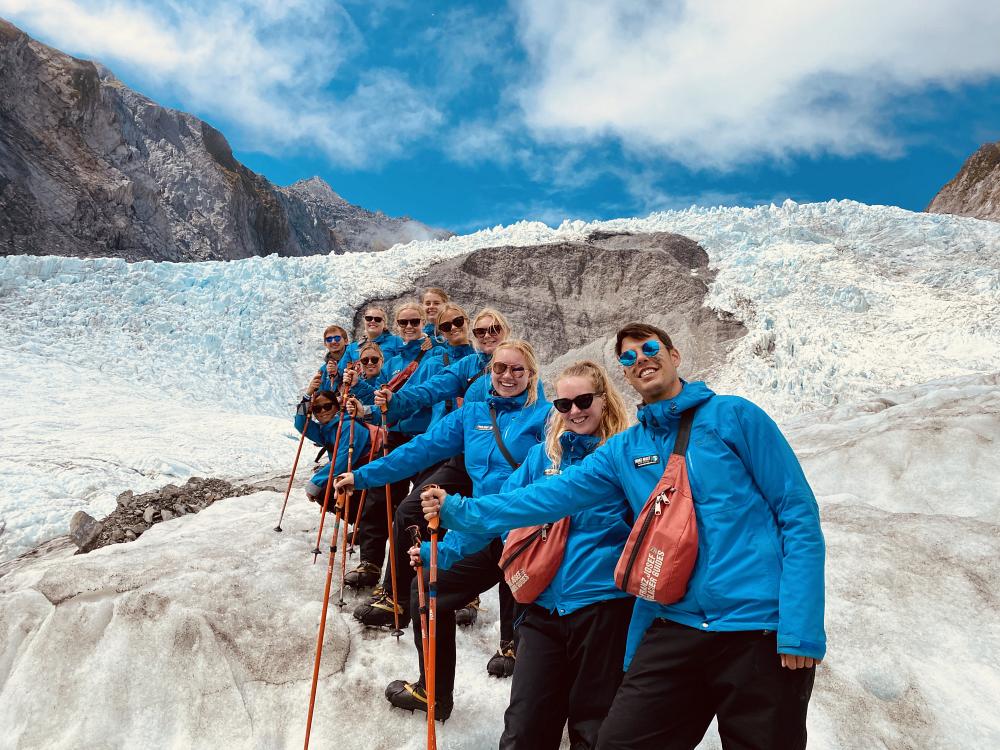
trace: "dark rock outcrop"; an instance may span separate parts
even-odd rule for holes
[[[691,377],[706,377],[720,364],[730,343],[747,332],[732,314],[703,306],[710,282],[714,279],[706,252],[692,239],[669,233],[636,234],[603,232],[590,234],[584,241],[525,247],[499,247],[483,249],[432,265],[409,292],[389,300],[377,300],[390,308],[403,299],[412,298],[425,286],[443,286],[471,315],[484,306],[492,306],[507,315],[516,334],[530,340],[544,366],[543,375],[548,382],[567,363],[587,356],[603,363],[615,374],[619,371],[613,350],[615,330],[630,320],[654,322],[670,332],[684,357],[683,373]],[[355,322],[360,327],[360,307]]]
[[[274,253],[291,256],[385,249],[395,243],[450,235],[405,218],[391,218],[347,203],[317,177],[281,189],[237,162],[224,135],[192,115],[162,107],[125,86],[100,64],[71,57],[36,41],[0,18],[0,255],[33,254],[183,261],[235,259]]]
[[[944,186],[925,210],[932,213],[944,213],[995,221],[1000,221],[1000,142],[983,144],[973,155],[968,158],[956,176]]]

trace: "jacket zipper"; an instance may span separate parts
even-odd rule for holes
[[[505,571],[511,565],[516,558],[526,551],[529,546],[537,539],[541,536],[542,542],[546,541],[549,528],[552,524],[545,524],[539,529],[532,533],[512,555],[507,560],[501,567],[501,571]]]

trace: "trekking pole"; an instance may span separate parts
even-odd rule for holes
[[[353,527],[353,531],[348,549],[348,555],[353,556],[355,549],[356,540],[361,519],[362,513],[367,496],[368,490],[366,489],[362,491],[362,492],[359,502],[358,508]]]
[[[428,643],[426,596],[422,573],[422,564],[418,564],[416,568],[416,575],[418,591],[418,599],[419,613],[421,628],[421,650],[426,672],[427,656],[427,641]],[[407,531],[410,535],[413,546],[419,547],[421,542],[420,531],[418,525],[412,525],[407,527]]]
[[[312,411],[312,404],[311,399],[306,409],[305,421],[295,457],[288,485],[279,517],[277,525],[274,529],[275,532],[282,532],[281,522],[287,505],[297,469],[297,466],[303,446],[310,420]]]
[[[336,520],[330,543],[328,566],[326,577],[322,610],[317,639],[317,643],[309,704],[304,749],[308,750],[321,660],[330,593],[335,559],[337,538],[343,507],[342,502],[338,502],[335,510]],[[338,492],[338,497],[342,497],[342,493]],[[331,476],[328,486],[332,484]]]
[[[331,468],[328,476],[327,485],[324,497],[324,502],[322,506],[316,545],[313,551],[314,557],[314,565],[321,551],[320,548],[321,539],[324,526],[332,482],[336,467],[336,458],[338,454],[343,425],[343,418],[346,407],[346,399],[347,385],[345,384],[340,406],[338,428],[336,434],[335,441],[330,463]]]
[[[428,523],[430,535],[430,566],[428,588],[428,632],[427,655],[425,659],[425,670],[427,682],[426,689],[426,695],[428,703],[428,719],[427,740],[428,748],[436,750],[435,717],[436,689],[436,649],[437,607],[438,541],[439,517],[435,516]],[[425,489],[440,489],[438,485],[426,485]]]
[[[395,553],[395,544],[393,530],[393,514],[391,498],[391,483],[385,483],[385,497],[388,532],[390,567],[390,577],[392,593],[394,620],[394,629],[390,634],[396,637],[398,642],[403,633],[399,626],[399,613],[397,583],[397,575]],[[380,408],[382,415],[383,447],[383,458],[388,457],[388,433],[386,419],[387,406],[383,405]]]
[[[350,513],[350,500],[354,490],[343,493],[344,499],[341,505],[342,514],[344,521],[343,551],[341,555],[341,579],[339,607],[345,606],[344,591],[346,571],[346,561],[347,557],[346,552],[348,541],[348,520]],[[352,417],[350,421],[347,466],[346,470],[349,474],[352,470],[353,462],[355,419]],[[337,525],[339,526],[340,518],[338,515]]]

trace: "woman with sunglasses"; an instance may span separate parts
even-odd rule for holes
[[[305,435],[317,445],[325,448],[328,455],[332,454],[340,421],[339,399],[336,393],[328,390],[320,390],[313,395],[303,398],[297,408],[294,422],[296,430],[300,433],[305,429]],[[361,465],[367,462],[371,445],[370,429],[360,421],[355,424],[353,447],[353,465]],[[306,493],[309,500],[322,504],[324,499],[326,484],[330,475],[331,464],[327,463],[314,474],[306,486]],[[346,469],[349,449],[349,424],[345,421],[334,467],[334,475]],[[311,417],[306,424],[306,413]]]
[[[388,318],[384,309],[374,304],[365,308],[363,314],[363,336],[359,341],[350,343],[347,347],[343,356],[338,364],[341,371],[345,369],[347,364],[358,359],[361,344],[368,342],[377,343],[381,348],[387,360],[396,354],[403,341],[398,337],[388,331]]]
[[[475,494],[488,488],[500,488],[516,467],[511,462],[522,463],[531,448],[543,440],[549,403],[537,397],[538,363],[528,343],[516,340],[502,343],[496,348],[491,362],[490,397],[483,401],[469,401],[389,456],[336,478],[336,486],[348,489],[369,487],[415,473],[438,461],[461,455]],[[491,556],[500,545],[498,540],[487,552],[462,560],[470,550],[456,544],[450,559],[438,561],[442,568],[453,567],[448,590],[441,589],[438,600],[437,649],[438,718],[446,719],[451,712],[455,664],[455,611],[464,606],[471,598],[501,582],[501,651],[509,650],[513,639],[514,602],[506,585],[500,579],[496,556]],[[387,698],[397,707],[426,710],[422,678],[414,684],[396,681],[387,688]],[[410,544],[397,537],[403,548],[403,569],[397,568],[397,587],[402,579],[401,570],[409,571],[406,589],[400,589],[400,624],[416,611],[417,590],[407,552]],[[421,645],[419,618],[415,618],[413,631],[418,653]],[[426,537],[426,522],[421,518],[419,525]],[[392,623],[391,605],[387,625]]]
[[[505,714],[500,750],[557,750],[567,723],[571,748],[585,750],[596,747],[597,733],[619,686],[634,597],[615,587],[614,569],[632,527],[632,511],[623,497],[609,497],[606,503],[572,514],[561,565],[550,583],[527,608],[518,628],[518,667],[513,676],[510,703]],[[599,446],[629,426],[628,408],[603,367],[586,359],[564,369],[556,383],[555,413],[549,423],[545,443],[532,448],[522,467],[506,481],[504,491],[532,485],[581,462]],[[444,544],[454,543],[464,532],[449,532]]]
[[[378,379],[378,386],[388,383],[413,367],[404,384],[420,382],[437,372],[441,366],[439,358],[424,345],[427,339],[422,330],[425,320],[422,306],[415,301],[402,302],[394,312],[396,330],[403,343],[397,354],[386,362]],[[372,502],[366,503],[360,532],[361,558],[359,566],[347,574],[344,583],[356,589],[374,586],[379,582],[388,533],[383,484],[370,493]],[[403,419],[390,421],[388,425],[388,447],[391,452],[426,430],[430,423],[432,414],[430,408],[425,408]],[[392,509],[397,508],[409,492],[411,476],[395,479],[391,487]],[[371,404],[374,392],[367,383],[358,382],[353,391],[363,403]],[[369,411],[375,419],[378,409],[374,408]]]

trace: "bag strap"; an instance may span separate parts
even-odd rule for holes
[[[688,446],[691,432],[694,415],[697,407],[683,411],[680,422],[672,453],[684,457]]]
[[[497,422],[495,409],[491,406],[489,410],[493,429],[493,433],[497,444],[502,454],[515,471],[520,465],[512,456],[503,441],[500,432]]]
[[[466,385],[464,393],[466,393],[473,383],[481,377],[486,374],[488,368],[484,368],[474,376],[468,379]]]
[[[385,385],[394,393],[398,392],[416,370],[420,362],[427,350],[421,349],[415,358],[399,373],[388,381]]]

